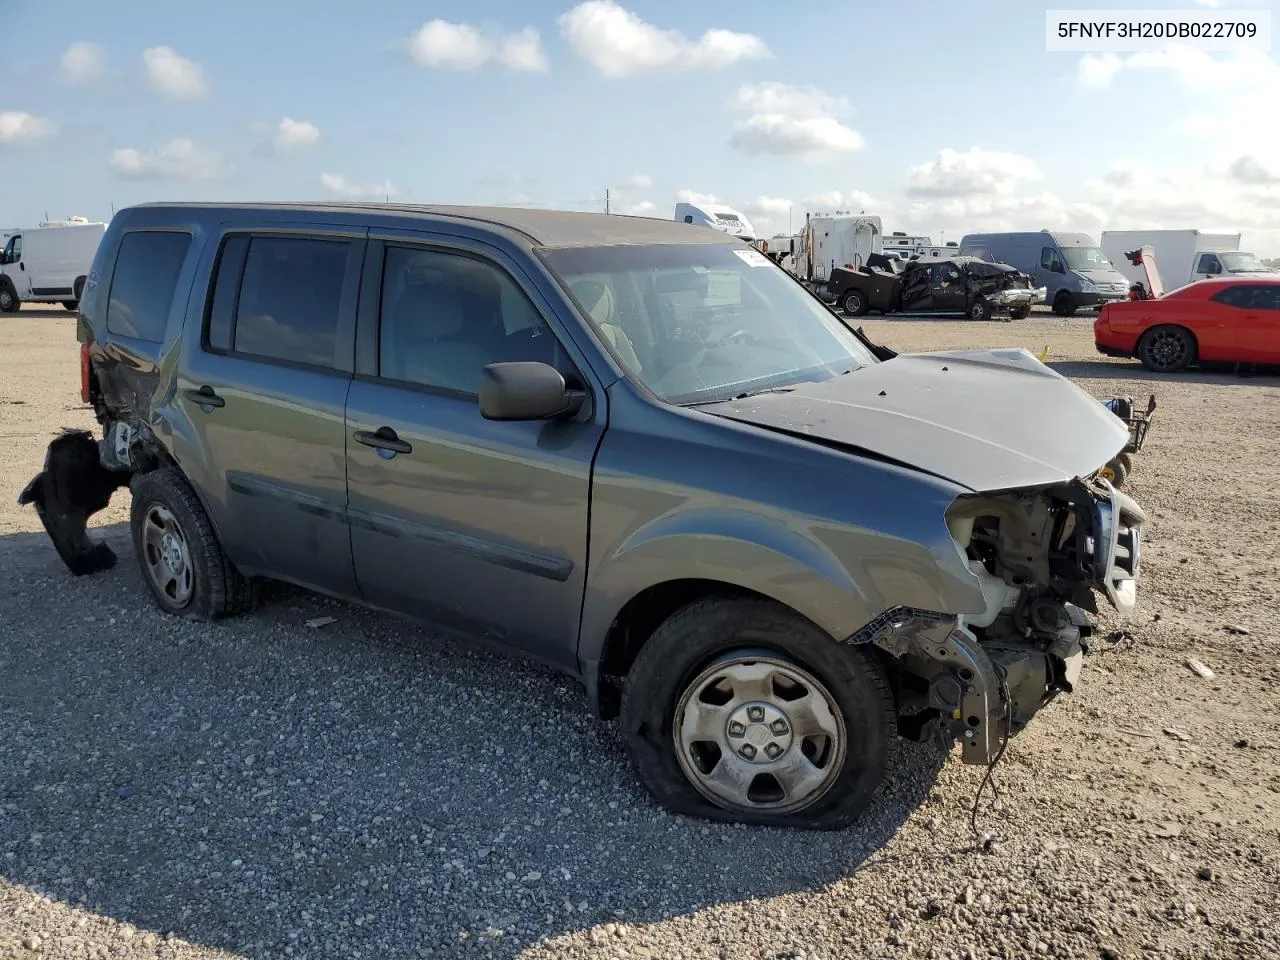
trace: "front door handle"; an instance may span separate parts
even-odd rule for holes
[[[365,431],[357,431],[354,435],[358,443],[383,451],[387,451],[390,455],[401,454],[408,454],[412,452],[411,444],[399,438],[394,429],[384,426],[373,432]]]
[[[204,385],[197,389],[189,389],[183,392],[187,399],[203,407],[221,408],[225,406],[225,400],[216,394],[212,386]]]

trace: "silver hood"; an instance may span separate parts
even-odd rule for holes
[[[1123,448],[1129,437],[1126,425],[1088,393],[1043,364],[1024,348],[901,355],[826,381],[800,384],[786,392],[772,392],[704,406],[703,411],[759,426],[828,442],[902,463],[981,492],[1049,485],[1092,473]]]

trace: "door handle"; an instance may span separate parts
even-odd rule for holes
[[[390,455],[401,454],[408,454],[412,452],[412,445],[406,441],[400,439],[392,427],[382,426],[376,431],[357,431],[354,435],[358,443],[383,451],[387,451]]]
[[[189,389],[183,392],[186,398],[203,407],[221,408],[225,406],[225,400],[216,394],[213,388],[207,385],[203,385],[198,389]]]

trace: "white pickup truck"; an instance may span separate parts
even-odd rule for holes
[[[1146,283],[1146,278],[1140,266],[1133,266],[1125,254],[1149,245],[1157,255],[1166,290],[1171,290],[1202,279],[1233,276],[1275,275],[1255,254],[1239,250],[1241,238],[1240,233],[1209,233],[1192,229],[1179,230],[1105,231],[1100,240],[1102,250],[1115,266],[1133,283]]]

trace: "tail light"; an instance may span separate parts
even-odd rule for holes
[[[81,398],[83,403],[89,404],[91,400],[90,391],[90,370],[89,349],[88,344],[82,343],[80,349]]]

